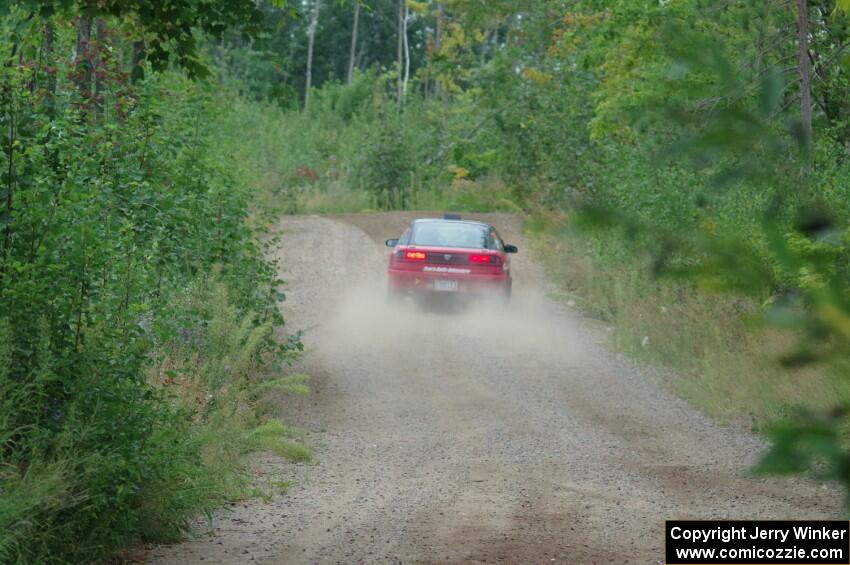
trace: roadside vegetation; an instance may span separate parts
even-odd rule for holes
[[[274,329],[282,324],[275,267],[264,258],[251,213],[252,189],[237,173],[224,139],[235,140],[219,117],[228,112],[227,101],[204,73],[211,70],[191,36],[181,35],[181,26],[214,35],[222,21],[244,25],[256,10],[251,2],[179,3],[169,15],[148,10],[145,2],[23,2],[5,6],[0,23],[0,149],[3,155],[0,203],[0,563],[81,563],[106,560],[138,542],[178,539],[195,519],[229,500],[253,494],[254,487],[244,468],[247,453],[262,448],[302,462],[311,456],[298,435],[273,418],[262,398],[268,388],[304,391],[303,378],[286,375],[285,364],[300,348],[297,340],[277,342]]]

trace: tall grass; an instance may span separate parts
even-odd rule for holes
[[[836,373],[824,375],[813,367],[793,369],[780,365],[777,357],[794,343],[793,333],[756,326],[754,316],[762,306],[735,296],[704,293],[685,281],[659,279],[650,271],[648,258],[616,252],[624,243],[612,235],[579,233],[572,228],[568,216],[541,213],[528,220],[526,226],[534,250],[564,297],[573,300],[587,313],[605,322],[617,349],[645,362],[676,370],[662,372],[669,383],[681,396],[722,421],[748,425],[759,431],[787,416],[790,409],[798,407],[825,409],[850,399],[850,385]],[[594,250],[605,247],[604,255]]]

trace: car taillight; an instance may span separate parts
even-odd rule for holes
[[[500,257],[496,255],[470,255],[469,258],[470,263],[477,264],[481,264],[500,265],[501,261]]]
[[[418,251],[406,251],[404,255],[405,259],[410,260],[416,261],[420,261],[425,260],[427,256],[426,253]]]

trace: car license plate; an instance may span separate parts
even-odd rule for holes
[[[458,281],[454,280],[440,279],[434,281],[434,291],[452,292],[457,291],[458,287]]]

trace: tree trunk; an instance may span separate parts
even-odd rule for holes
[[[356,50],[358,34],[358,30],[360,6],[360,0],[355,0],[354,9],[354,14],[352,32],[352,37],[349,60],[347,78],[347,84],[350,86],[353,80],[353,74],[355,66]]]
[[[402,98],[404,99],[407,94],[410,72],[410,55],[408,33],[408,18],[409,14],[406,1],[403,1],[404,8],[403,11],[403,34],[404,56],[405,61],[404,68],[404,76],[402,88]]]
[[[144,40],[141,39],[133,42],[133,50],[131,76],[132,83],[136,84],[144,78],[144,69],[143,64],[146,58],[146,45]]]
[[[74,81],[76,85],[85,106],[90,101],[91,95],[92,66],[90,56],[90,46],[92,22],[90,18],[84,17],[80,17],[78,22],[77,31],[77,35],[73,60],[74,70]]]
[[[360,44],[358,48],[356,57],[355,62],[355,68],[362,68],[367,65],[364,65],[364,61],[366,61],[367,53],[367,48],[368,46],[366,41],[360,41]]]
[[[308,32],[308,52],[307,57],[306,80],[304,106],[305,112],[309,107],[311,90],[312,86],[312,70],[313,54],[315,38],[319,17],[321,0],[315,0],[315,3]]]
[[[7,151],[7,161],[5,185],[5,213],[2,218],[4,224],[3,253],[3,261],[1,273],[5,276],[11,253],[12,239],[12,222],[16,184],[15,153],[17,130],[17,121],[16,104],[10,82],[6,82],[3,86],[3,101],[6,106],[6,113],[5,118],[8,124]]]
[[[43,42],[41,50],[42,54],[42,59],[45,70],[46,77],[46,85],[45,104],[47,109],[48,115],[52,118],[55,112],[55,99],[57,83],[56,72],[54,65],[55,28],[52,20],[48,20],[45,25]]]
[[[431,30],[426,30],[426,38],[425,43],[426,47],[425,52],[425,68],[423,90],[424,96],[426,100],[430,100],[432,89],[431,83],[432,71],[432,59],[434,52],[434,47],[433,34]]]
[[[443,5],[440,3],[438,6],[438,11],[436,23],[435,38],[435,44],[434,49],[435,53],[439,55],[442,45],[442,33],[445,13]],[[435,72],[434,81],[434,97],[440,97],[441,85],[439,75]]]
[[[96,38],[95,51],[92,58],[92,67],[94,76],[95,94],[94,98],[96,115],[103,116],[105,105],[106,90],[105,77],[106,77],[103,57],[107,43],[107,27],[103,18],[95,18],[95,24]]]
[[[403,60],[403,17],[405,0],[399,0],[398,10],[397,33],[397,69],[398,73],[397,88],[397,101],[400,105],[402,97],[402,84],[403,78],[402,74]]]
[[[799,71],[801,95],[801,117],[803,133],[807,146],[812,140],[812,111],[811,82],[808,51],[808,41],[809,29],[807,0],[797,0],[798,10],[799,54]]]

